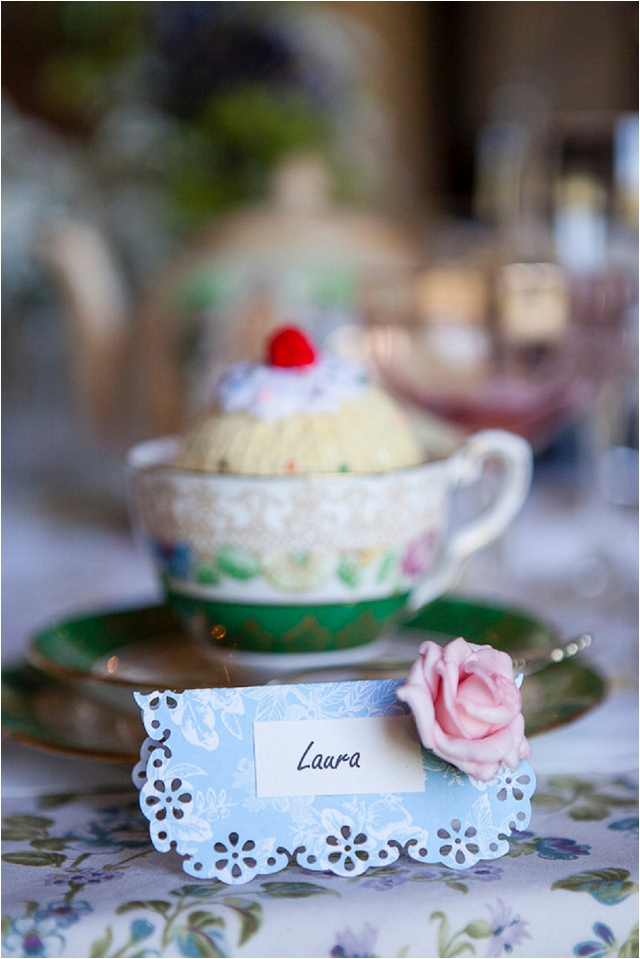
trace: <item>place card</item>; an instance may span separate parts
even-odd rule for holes
[[[513,773],[506,767],[488,783],[476,781],[421,746],[409,708],[395,697],[402,680],[346,682],[134,693],[148,736],[133,774],[154,847],[163,853],[172,849],[183,857],[183,869],[190,875],[237,885],[279,871],[293,861],[307,869],[351,876],[394,862],[402,852],[418,861],[465,869],[484,859],[494,859],[508,852],[508,833],[527,828],[536,776],[525,761]]]

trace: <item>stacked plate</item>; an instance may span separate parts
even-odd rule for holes
[[[461,635],[471,642],[488,643],[509,653],[527,675],[522,690],[528,736],[570,721],[599,702],[605,691],[602,677],[591,667],[568,657],[585,645],[584,640],[563,644],[555,628],[518,609],[488,605],[464,598],[448,598],[439,600],[377,643],[343,652],[302,655],[255,654],[203,645],[189,634],[167,606],[154,606],[90,614],[53,624],[36,634],[28,647],[27,662],[5,669],[2,675],[2,731],[11,738],[58,752],[98,759],[135,763],[144,734],[133,691],[259,685],[271,683],[404,677],[426,637],[443,643]]]

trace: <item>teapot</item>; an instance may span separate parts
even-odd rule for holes
[[[220,368],[237,359],[257,359],[268,331],[292,321],[307,328],[319,345],[334,347],[338,333],[367,316],[386,311],[396,318],[408,308],[408,280],[418,261],[417,246],[408,231],[373,212],[331,206],[328,170],[318,158],[298,155],[288,158],[276,169],[269,201],[218,219],[151,283],[141,303],[130,311],[125,285],[105,238],[90,224],[71,221],[58,223],[43,245],[43,257],[52,270],[63,297],[70,334],[72,372],[81,413],[102,438],[118,436],[120,446],[147,436],[178,432],[195,412],[206,403]]]

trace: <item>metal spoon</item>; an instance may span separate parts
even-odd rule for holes
[[[577,637],[560,644],[550,650],[532,651],[512,658],[515,673],[529,675],[538,671],[551,664],[556,664],[572,657],[590,646],[594,638],[586,632]]]

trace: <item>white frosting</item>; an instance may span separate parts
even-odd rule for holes
[[[344,401],[354,399],[361,394],[367,383],[366,367],[362,364],[326,355],[313,364],[305,367],[286,368],[241,362],[232,364],[226,371],[217,387],[217,400],[225,412],[242,411],[266,420],[274,420],[299,413],[335,412]]]

